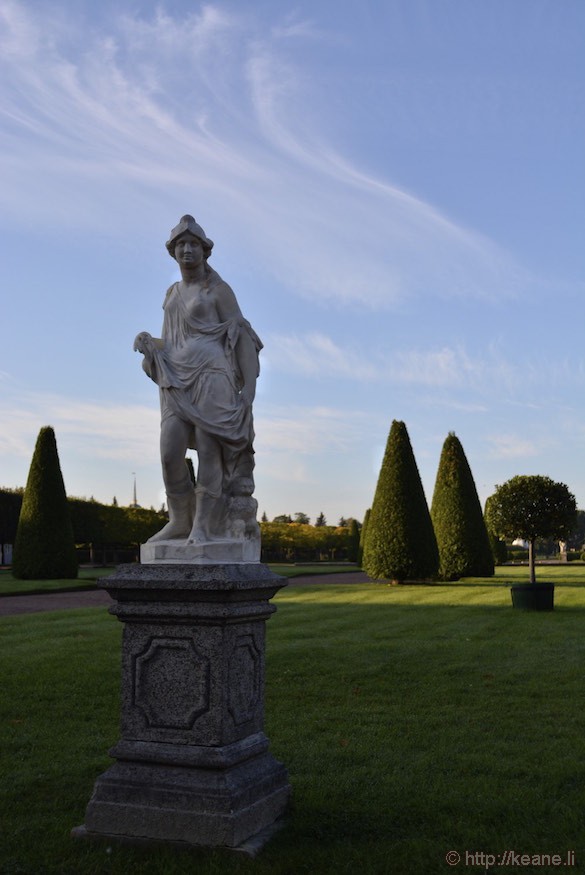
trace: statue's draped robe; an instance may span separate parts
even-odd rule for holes
[[[242,382],[236,356],[236,347],[243,332],[248,334],[258,354],[263,344],[240,312],[227,321],[219,322],[212,289],[224,282],[215,271],[210,270],[207,284],[199,298],[188,307],[180,294],[179,284],[175,283],[169,288],[163,305],[164,319],[162,332],[163,348],[154,350],[151,361],[144,360],[144,367],[148,375],[159,385],[162,421],[173,415],[192,425],[189,447],[196,450],[196,434],[199,429],[216,438],[221,444],[225,470],[229,477],[233,472],[242,453],[252,453],[253,433],[252,405],[245,403],[240,393]]]

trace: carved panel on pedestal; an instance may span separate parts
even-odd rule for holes
[[[198,651],[193,641],[188,638],[174,638],[152,637],[141,654],[134,658],[133,675],[133,703],[144,715],[148,726],[155,728],[191,730],[197,719],[209,709],[210,687],[210,672],[209,659]]]
[[[261,699],[261,654],[252,635],[241,635],[235,640],[229,660],[229,684],[228,707],[233,720],[237,726],[253,719],[258,705]]]

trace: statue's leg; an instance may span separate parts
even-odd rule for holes
[[[223,482],[224,476],[221,446],[218,440],[197,429],[196,434],[196,441],[198,457],[198,466],[196,496],[196,510],[192,528],[189,538],[189,542],[199,543],[225,537],[223,527],[225,512],[223,490]]]
[[[195,496],[190,476],[185,462],[185,458],[190,430],[190,426],[175,416],[164,418],[161,424],[161,435],[160,442],[163,477],[166,489],[169,514],[169,521],[162,530],[148,540],[153,541],[187,538],[190,533],[195,513]]]
[[[181,494],[189,490],[192,484],[185,461],[186,453],[192,426],[174,415],[163,418],[161,424],[160,447],[162,470],[165,487],[167,494]]]

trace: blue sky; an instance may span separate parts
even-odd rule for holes
[[[135,473],[140,504],[159,506],[164,497],[158,454],[157,388],[143,373],[131,343],[140,329],[159,334],[165,290],[179,275],[163,244],[181,215],[192,212],[216,244],[211,262],[235,291],[243,311],[264,342],[256,404],[256,493],[260,513],[362,517],[371,502],[390,423],[405,421],[430,504],[443,439],[453,430],[462,442],[482,500],[514,474],[544,474],[566,483],[585,509],[585,167],[585,4],[579,0],[389,0],[209,2],[77,2],[60,0],[0,0],[0,327],[0,486],[24,486],[38,429],[54,426],[68,494],[127,504]]]

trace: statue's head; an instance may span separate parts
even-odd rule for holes
[[[178,225],[172,229],[166,247],[170,255],[175,258],[175,246],[179,237],[185,233],[189,233],[198,238],[201,242],[206,260],[210,255],[214,244],[212,240],[208,238],[202,228],[191,215],[184,215],[180,220]]]

